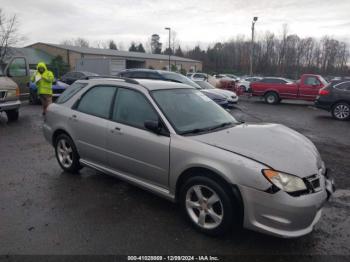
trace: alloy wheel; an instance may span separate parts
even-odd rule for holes
[[[194,223],[201,227],[205,229],[212,229],[218,227],[222,223],[223,219],[224,211],[222,202],[218,194],[213,190],[206,186],[202,185],[194,185],[189,188],[186,194],[186,209],[188,214]]]
[[[72,165],[73,161],[73,150],[71,146],[67,140],[65,139],[60,139],[57,144],[57,151],[58,159],[62,165],[63,167],[68,168]]]
[[[350,113],[350,111],[349,106],[342,104],[340,104],[336,106],[334,110],[334,116],[335,114],[336,118],[341,119],[345,119],[349,117]]]

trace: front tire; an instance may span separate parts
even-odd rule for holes
[[[274,92],[269,92],[264,96],[265,98],[265,102],[268,104],[275,104],[279,103],[280,100],[278,94]]]
[[[343,121],[348,120],[350,117],[350,106],[349,104],[344,102],[342,102],[335,104],[332,108],[332,115],[335,119]]]
[[[59,134],[55,141],[55,150],[56,158],[59,164],[64,171],[69,172],[67,173],[77,174],[80,169],[82,168],[79,162],[79,155],[77,151],[74,143],[70,137],[66,134]]]
[[[13,109],[15,110],[10,110],[6,111],[7,117],[9,122],[13,122],[18,120],[19,116],[19,110],[17,109]]]
[[[224,186],[210,178],[201,176],[196,176],[187,180],[182,187],[180,191],[180,203],[182,211],[185,216],[196,229],[206,234],[215,236],[225,234],[231,231],[232,227],[238,220],[238,212],[234,215],[235,203],[232,193]]]

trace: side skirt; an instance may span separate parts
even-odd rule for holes
[[[139,187],[166,199],[170,201],[175,202],[175,196],[171,194],[170,194],[169,190],[166,189],[158,186],[130,176],[125,174],[102,166],[83,159],[79,159],[81,160],[79,162],[83,165],[113,176],[114,176],[129,183]]]

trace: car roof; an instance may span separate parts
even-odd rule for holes
[[[119,72],[119,73],[134,72],[147,72],[151,73],[153,72],[161,74],[163,73],[178,74],[178,73],[170,71],[164,70],[147,69],[145,68],[136,68],[132,69],[126,69]]]
[[[133,79],[125,78],[109,77],[111,78],[105,77],[96,77],[86,80],[78,80],[79,82],[99,84],[111,84],[120,85],[121,83],[125,83],[140,86],[150,91],[156,90],[169,89],[195,89],[194,87],[184,84],[176,82],[166,81],[162,80],[142,79]]]
[[[195,88],[186,84],[168,81],[159,80],[141,79],[137,79],[137,82],[140,82],[138,83],[151,91],[155,90],[166,89],[182,89],[184,88],[195,89]]]

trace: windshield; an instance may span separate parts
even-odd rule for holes
[[[205,81],[196,81],[196,85],[197,84],[203,89],[215,89],[215,87],[211,85],[211,84]]]
[[[165,90],[156,90],[152,92],[152,96],[168,120],[179,134],[194,134],[212,131],[221,128],[231,126],[238,123],[229,113],[216,104],[216,103],[199,91],[194,89],[169,89]]]
[[[165,79],[170,80],[181,83],[189,85],[197,89],[200,89],[200,86],[191,80],[184,76],[180,74],[175,73],[171,73],[163,72],[161,74]]]

